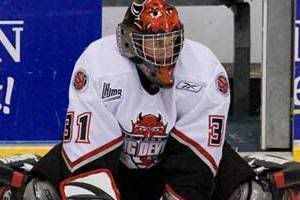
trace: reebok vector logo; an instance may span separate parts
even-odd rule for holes
[[[111,88],[110,83],[104,83],[103,86],[102,94],[102,98],[104,102],[111,101],[118,99],[120,99],[122,96],[122,89],[115,89]]]
[[[176,87],[177,89],[190,91],[196,93],[198,93],[202,88],[206,86],[206,84],[204,83],[197,83],[185,80],[181,80],[177,85]]]

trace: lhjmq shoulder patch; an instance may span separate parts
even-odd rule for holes
[[[88,75],[85,70],[81,69],[80,69],[76,71],[74,75],[73,82],[73,88],[74,86],[75,90],[80,91],[84,91],[86,88],[88,83],[88,79],[89,79]]]
[[[229,83],[227,78],[225,74],[223,73],[221,73],[217,75],[215,82],[217,91],[223,95],[226,96],[229,94]]]

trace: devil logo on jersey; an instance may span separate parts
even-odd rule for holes
[[[132,133],[136,135],[142,135],[147,138],[150,138],[154,136],[162,136],[166,135],[166,130],[167,124],[165,125],[163,124],[161,115],[159,113],[158,117],[155,116],[151,114],[148,114],[143,116],[142,113],[140,113],[138,119],[135,123],[132,120]]]
[[[127,165],[132,166],[136,168],[149,168],[153,166],[160,161],[159,157],[164,151],[165,146],[168,134],[166,132],[167,127],[167,123],[163,123],[162,117],[159,113],[157,116],[152,114],[144,114],[140,113],[136,121],[131,121],[132,127],[131,132],[126,132],[125,137],[123,149],[123,156],[121,156],[121,160]]]

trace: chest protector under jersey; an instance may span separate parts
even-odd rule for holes
[[[175,83],[172,89],[161,89],[156,95],[150,95],[142,86],[134,63],[123,57],[119,54],[114,36],[110,36],[96,41],[89,46],[82,54],[75,65],[69,90],[69,105],[65,124],[63,148],[62,154],[69,169],[73,171],[119,147],[123,147],[120,158],[121,162],[129,168],[147,169],[159,163],[169,137],[173,137],[181,143],[187,146],[202,160],[207,164],[214,174],[216,173],[222,153],[222,146],[224,141],[228,108],[230,99],[228,79],[224,69],[216,58],[205,46],[187,39],[174,71]]]

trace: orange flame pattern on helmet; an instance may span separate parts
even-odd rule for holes
[[[178,14],[178,12],[174,6],[170,5],[164,0],[147,0],[144,4],[143,10],[142,11],[139,16],[135,21],[135,23],[141,31],[152,33],[164,32],[166,33],[174,31],[179,29],[182,27],[182,23],[180,21]]]

